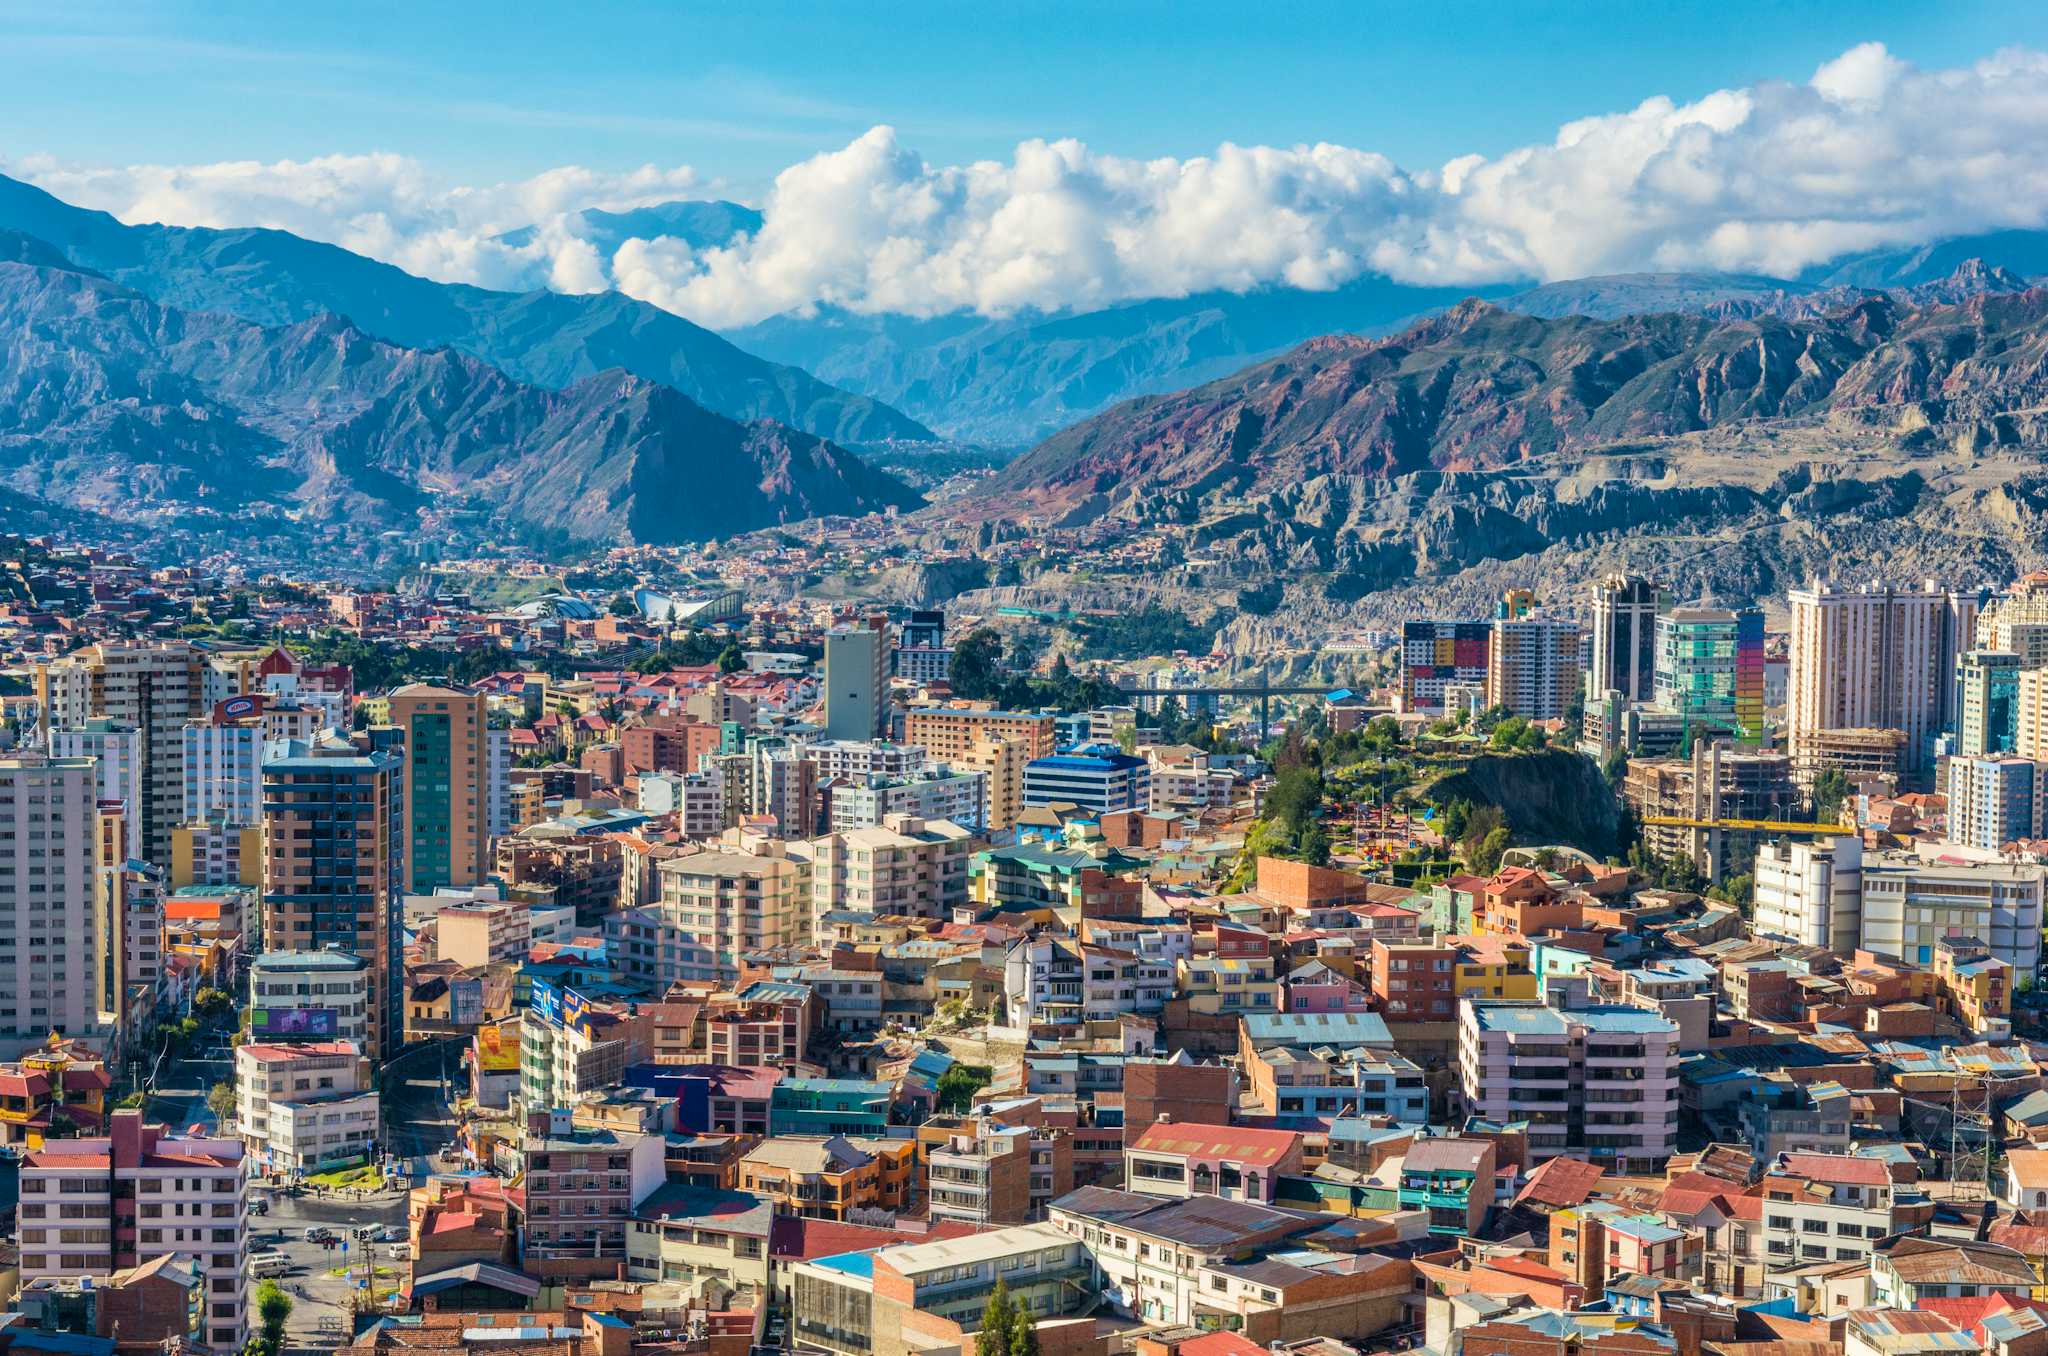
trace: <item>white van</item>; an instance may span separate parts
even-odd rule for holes
[[[273,1250],[254,1253],[249,1257],[250,1275],[260,1278],[282,1275],[290,1271],[294,1265],[292,1259],[282,1251]]]

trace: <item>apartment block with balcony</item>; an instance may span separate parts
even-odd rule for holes
[[[949,820],[892,813],[876,827],[843,829],[812,841],[811,904],[815,918],[837,913],[943,919],[968,898],[968,867],[973,845],[973,831]]]
[[[752,1148],[739,1162],[739,1187],[770,1201],[778,1213],[842,1222],[858,1209],[908,1210],[914,1189],[917,1145],[911,1140],[817,1136],[777,1135]]]
[[[111,1114],[106,1136],[56,1141],[29,1153],[21,1163],[19,1220],[20,1276],[24,1284],[48,1277],[90,1277],[99,1280],[166,1255],[183,1255],[195,1264],[203,1278],[203,1314],[200,1341],[208,1352],[237,1353],[248,1338],[246,1279],[246,1168],[244,1147],[237,1140],[171,1136],[162,1125],[144,1125],[140,1110],[122,1109]]]
[[[1760,1183],[1763,1200],[1763,1247],[1765,1267],[1773,1271],[1825,1262],[1867,1259],[1873,1242],[1895,1234],[1923,1229],[1933,1221],[1934,1203],[1917,1185],[1894,1182],[1886,1160],[1847,1153],[1781,1153],[1771,1160]]]
[[[979,1224],[1022,1224],[1032,1219],[1032,1130],[1027,1127],[950,1119],[920,1127],[918,1137],[925,1177],[925,1202],[930,1217]]]
[[[235,1048],[236,1105],[235,1126],[255,1163],[270,1171],[309,1173],[340,1163],[365,1159],[375,1151],[380,1135],[380,1096],[370,1085],[368,1067],[356,1044],[344,1040],[295,1044],[246,1043]]]
[[[1675,1150],[1679,1112],[1677,1069],[1679,1034],[1675,1022],[1634,1008],[1603,1006],[1561,1009],[1530,1002],[1466,1000],[1461,1003],[1458,1058],[1462,1099],[1466,1112],[1495,1122],[1529,1121],[1529,1155],[1532,1166],[1569,1152],[1624,1172],[1659,1170]]]
[[[1494,1200],[1495,1145],[1489,1140],[1452,1138],[1418,1138],[1404,1157],[1399,1177],[1398,1198],[1401,1207],[1427,1211],[1429,1233],[1464,1236],[1478,1233]]]
[[[567,1112],[556,1110],[529,1111],[518,1149],[519,1179],[524,1207],[519,1219],[523,1269],[546,1279],[612,1278],[627,1260],[626,1239],[637,1205],[665,1181],[664,1146],[662,1136],[605,1130],[578,1130]]]

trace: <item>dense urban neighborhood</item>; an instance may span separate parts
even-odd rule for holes
[[[37,536],[4,542],[0,612],[0,1114],[20,1348],[85,1334],[121,1350],[544,1348],[582,1352],[1247,1356],[1254,1351],[1741,1355],[1758,1343],[1883,1354],[2048,1346],[2048,1094],[2040,1017],[2048,732],[2048,575],[1988,588],[1807,583],[1767,610],[1695,606],[1648,578],[1608,573],[1554,599],[1510,588],[1484,617],[1420,616],[1336,647],[1328,682],[1280,681],[1174,617],[816,598],[799,547],[696,556],[621,550],[571,569],[510,555],[443,562],[386,592],[244,566],[164,566],[109,548]]]
[[[0,5],[0,1356],[2048,1356],[2048,6],[2007,0],[1235,6],[1227,0],[307,5]]]

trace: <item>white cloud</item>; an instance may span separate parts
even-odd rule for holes
[[[687,168],[604,175],[570,166],[515,184],[451,189],[402,156],[367,155],[294,162],[82,171],[30,160],[12,167],[61,195],[123,216],[195,224],[270,224],[344,244],[437,278],[582,291],[608,285],[712,325],[733,325],[816,304],[927,315],[968,308],[992,314],[1276,283],[1327,289],[1374,270],[1404,281],[1462,285],[1527,277],[1550,279],[1640,269],[1723,269],[1785,274],[1852,250],[2048,220],[2048,55],[2012,48],[1965,68],[1923,72],[1870,42],[1821,65],[1807,83],[1765,82],[1680,103],[1664,98],[1565,124],[1548,143],[1411,171],[1373,152],[1328,144],[1281,147],[1226,145],[1198,158],[1137,160],[1101,154],[1076,141],[1025,141],[1004,161],[930,165],[886,126],[783,170],[766,194],[762,230],[723,247],[693,249],[673,239],[627,240],[605,257],[566,214],[585,206],[623,208],[707,191]],[[513,250],[489,237],[529,221],[541,225],[532,242]]]
[[[554,287],[566,291],[600,291],[609,284],[596,250],[576,235],[572,213],[584,208],[625,209],[701,194],[707,187],[691,169],[647,166],[621,175],[574,167],[557,168],[524,181],[479,187],[447,186],[406,156],[378,153],[267,163],[248,161],[189,166],[67,167],[41,156],[0,163],[0,168],[74,203],[111,212],[125,221],[213,227],[270,227],[343,246],[436,279],[508,288]],[[515,249],[493,237],[529,225],[537,226],[536,239]]]

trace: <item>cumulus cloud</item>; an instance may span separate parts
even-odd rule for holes
[[[600,291],[610,285],[597,250],[582,238],[577,212],[588,207],[619,211],[703,193],[705,184],[687,167],[665,169],[651,165],[620,175],[573,167],[557,168],[523,181],[476,187],[447,185],[409,157],[378,153],[271,162],[242,161],[190,166],[141,165],[117,168],[75,168],[39,156],[0,162],[0,168],[74,203],[111,212],[125,221],[213,227],[269,227],[342,246],[435,279],[510,288],[551,286],[564,291]],[[502,233],[531,226],[534,238],[514,247],[495,239]]]
[[[705,190],[687,168],[608,176],[570,167],[515,184],[450,188],[400,156],[362,156],[273,164],[82,171],[28,162],[15,168],[55,192],[123,216],[195,224],[271,224],[341,243],[437,278],[582,291],[609,286],[711,325],[730,326],[820,305],[920,315],[1095,307],[1129,299],[1271,285],[1329,289],[1371,272],[1414,283],[1464,284],[1642,270],[1715,269],[1786,275],[1845,252],[2048,220],[2048,55],[2014,48],[1964,68],[1922,71],[1870,42],[1821,65],[1805,83],[1774,81],[1576,119],[1547,142],[1427,168],[1403,168],[1379,153],[1337,145],[1223,146],[1204,156],[1139,160],[1102,154],[1077,141],[1024,141],[1007,159],[935,166],[884,127],[782,170],[766,193],[760,230],[722,245],[657,238],[593,243],[574,215],[576,208],[638,206]],[[516,248],[492,237],[527,222],[539,228]]]

